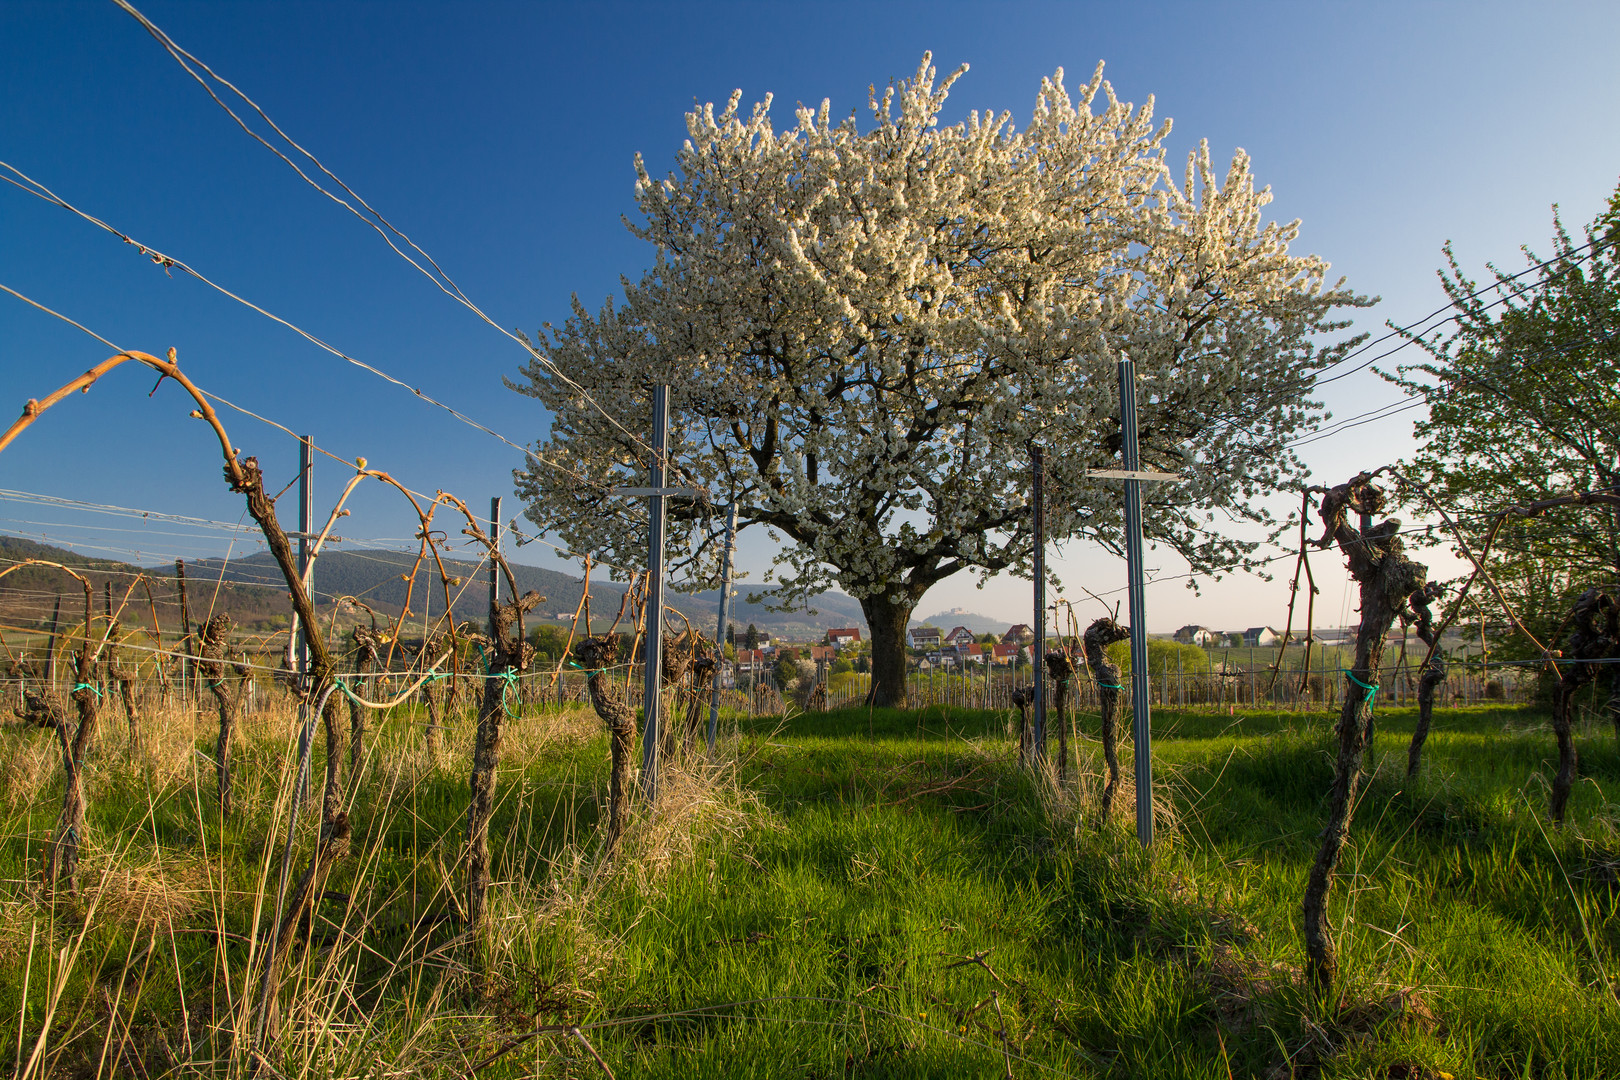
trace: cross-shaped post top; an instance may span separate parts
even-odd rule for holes
[[[614,487],[609,490],[609,495],[620,496],[645,497],[682,497],[699,498],[703,493],[698,489],[688,487],[668,486],[666,487]]]
[[[1178,481],[1183,479],[1179,474],[1142,470],[1087,469],[1085,475],[1090,478],[1115,479],[1145,481]]]

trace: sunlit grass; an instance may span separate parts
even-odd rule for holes
[[[1017,768],[1005,713],[863,709],[731,722],[718,767],[695,761],[671,774],[658,814],[640,813],[614,864],[601,861],[597,825],[606,779],[606,740],[588,709],[535,710],[508,726],[491,840],[496,860],[481,976],[460,933],[460,862],[472,731],[463,719],[435,751],[409,714],[379,722],[351,806],[356,839],[331,876],[281,992],[282,1030],[264,1059],[281,1076],[585,1076],[600,1073],[586,1042],[620,1076],[1001,1076],[1250,1076],[1601,1076],[1620,1071],[1617,785],[1620,762],[1606,724],[1581,731],[1582,775],[1565,828],[1546,826],[1542,809],[1554,751],[1540,714],[1524,709],[1442,710],[1417,778],[1404,776],[1410,712],[1380,711],[1375,766],[1364,790],[1331,909],[1347,973],[1337,1001],[1317,1001],[1299,983],[1298,907],[1331,773],[1329,716],[1158,711],[1155,717],[1159,843],[1151,859],[1136,846],[1128,789],[1103,828],[1095,816],[1101,758],[1092,717],[1082,715],[1070,782],[1062,787]],[[245,722],[237,758],[237,816],[222,825],[213,807],[210,722],[178,709],[151,718],[138,756],[109,728],[95,752],[82,894],[44,900],[37,881],[41,844],[54,822],[60,779],[45,733],[9,727],[0,739],[0,1013],[0,1057],[28,1075],[242,1075],[254,1068],[251,1015],[290,788],[291,719],[284,707]],[[296,852],[309,852],[315,815],[304,815]]]

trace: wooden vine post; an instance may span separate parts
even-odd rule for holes
[[[192,625],[190,621],[187,593],[187,581],[183,559],[175,559],[176,583],[180,610],[181,630],[180,652],[181,692],[183,702],[189,703],[194,692],[194,672],[195,666],[192,656],[195,650]]]
[[[587,637],[573,646],[573,654],[578,664],[588,672],[587,685],[594,709],[606,725],[610,736],[609,824],[604,847],[606,857],[611,858],[625,827],[630,805],[630,770],[636,735],[635,713],[606,674],[618,658],[618,638],[611,633]]]
[[[215,761],[217,781],[217,802],[222,819],[229,819],[232,810],[231,743],[238,711],[238,701],[226,680],[228,640],[233,624],[231,617],[223,613],[212,617],[201,629],[198,646],[199,657],[195,669],[215,701],[219,724]]]
[[[532,663],[536,650],[525,638],[523,616],[545,598],[532,590],[518,597],[516,581],[500,549],[498,537],[487,534],[462,500],[441,491],[437,499],[456,507],[469,524],[462,531],[485,549],[493,571],[506,578],[513,601],[500,602],[495,587],[491,585],[489,635],[468,635],[484,651],[486,667],[478,711],[466,828],[466,853],[465,899],[468,939],[471,944],[475,968],[482,970],[480,934],[486,910],[491,861],[487,836],[495,802],[496,770],[499,760],[503,724],[509,704],[522,702],[519,680]]]
[[[351,635],[356,648],[355,670],[357,689],[366,686],[364,677],[367,673],[386,670],[381,654],[382,639],[374,624],[370,627],[356,624]],[[358,698],[351,695],[349,699],[350,727],[350,784],[358,783],[364,756],[365,720],[367,711]]]
[[[1089,670],[1098,688],[1101,723],[1101,739],[1108,776],[1102,795],[1098,819],[1099,830],[1106,824],[1113,800],[1119,785],[1120,775],[1117,746],[1117,733],[1120,710],[1119,697],[1123,687],[1120,667],[1108,657],[1105,650],[1112,643],[1129,639],[1130,631],[1106,615],[1089,625],[1082,639],[1083,648]]]
[[[1569,630],[1561,660],[1555,665],[1559,678],[1553,710],[1553,726],[1558,749],[1559,765],[1553,780],[1549,797],[1549,815],[1555,823],[1562,823],[1578,767],[1578,756],[1573,740],[1573,717],[1577,692],[1601,674],[1601,661],[1620,659],[1620,602],[1610,590],[1594,588],[1586,590],[1577,600],[1568,618]]]
[[[118,646],[122,632],[121,622],[114,615],[111,600],[111,581],[104,582],[104,614],[108,626],[104,651],[105,682],[109,688],[115,684],[118,688],[128,727],[128,743],[131,754],[138,753],[140,745],[139,728],[134,695],[135,671],[121,666]],[[136,583],[144,581],[144,576],[139,576]]]
[[[0,578],[27,565],[47,566],[64,571],[82,584],[84,595],[84,622],[79,647],[74,656],[75,685],[70,694],[78,715],[78,726],[70,735],[67,714],[53,701],[49,686],[43,695],[24,694],[28,709],[18,714],[40,726],[49,726],[57,737],[62,753],[64,780],[63,801],[56,826],[44,854],[42,884],[47,895],[64,883],[69,894],[77,892],[77,873],[85,826],[86,800],[83,778],[85,752],[95,732],[99,711],[100,692],[95,683],[100,647],[92,648],[93,587],[89,580],[75,570],[55,562],[27,559],[0,572]]]
[[[1448,674],[1444,653],[1440,650],[1440,640],[1444,627],[1436,624],[1430,605],[1443,594],[1445,588],[1438,583],[1430,583],[1410,596],[1408,614],[1419,639],[1427,646],[1427,652],[1419,673],[1418,698],[1419,716],[1408,750],[1407,776],[1415,776],[1421,763],[1422,748],[1430,729],[1436,690],[1446,682]]]
[[[508,708],[518,698],[518,681],[534,659],[534,647],[525,640],[522,617],[544,598],[532,590],[510,603],[491,601],[491,635],[486,643],[488,667],[479,704],[467,823],[466,911],[468,933],[477,954],[479,936],[487,906],[487,890],[490,880],[489,825],[494,809],[496,778],[504,720]],[[507,570],[503,560],[498,563],[503,571]]]
[[[1070,698],[1075,668],[1066,648],[1047,652],[1044,658],[1053,689],[1052,714],[1055,718],[1058,731],[1059,749],[1058,778],[1061,783],[1067,780],[1069,756],[1068,738]]]
[[[1309,874],[1302,907],[1308,977],[1319,990],[1329,990],[1338,975],[1338,962],[1327,919],[1328,895],[1349,828],[1371,730],[1371,706],[1378,687],[1378,675],[1388,631],[1398,615],[1408,607],[1414,594],[1424,594],[1427,568],[1407,557],[1399,535],[1401,522],[1391,519],[1358,528],[1348,520],[1351,512],[1370,517],[1380,512],[1385,502],[1384,490],[1372,482],[1378,474],[1363,472],[1333,488],[1313,488],[1324,496],[1319,512],[1325,532],[1316,545],[1325,548],[1336,542],[1359,589],[1361,614],[1353,665],[1345,674],[1348,683],[1336,731],[1338,742],[1327,822],[1321,834],[1321,844]]]

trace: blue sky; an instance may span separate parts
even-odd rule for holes
[[[1469,267],[1516,262],[1520,243],[1546,250],[1552,202],[1576,225],[1598,211],[1620,175],[1615,117],[1620,7],[1611,3],[709,4],[138,3],[177,42],[243,88],[288,132],[428,251],[500,326],[530,330],[565,316],[572,291],[593,308],[649,255],[626,231],[636,151],[662,172],[684,135],[683,113],[695,102],[775,94],[778,123],[790,123],[792,104],[831,98],[835,113],[864,105],[867,86],[910,74],[925,49],[943,70],[970,62],[948,109],[1030,110],[1040,78],[1062,65],[1074,86],[1102,59],[1119,95],[1173,118],[1177,156],[1207,137],[1219,159],[1246,148],[1278,219],[1303,218],[1300,248],[1324,255],[1355,289],[1384,298],[1359,323],[1410,322],[1444,303],[1433,274],[1449,238]],[[128,15],[109,3],[9,1],[0,7],[0,158],[136,239],[183,259],[228,288],[524,443],[545,433],[537,404],[500,386],[523,362],[522,350],[448,298],[242,132]],[[419,490],[450,489],[477,505],[506,494],[518,453],[308,343],[60,210],[0,184],[0,282],[81,321],[121,346],[160,353],[170,345],[202,386],[300,432],[341,457],[363,456]],[[216,453],[178,395],[129,368],[50,413],[0,458],[0,488],[235,522],[243,510],[220,482]],[[223,553],[229,534],[165,521],[107,517],[11,499],[0,501],[0,532],[73,543],[87,552],[149,561]],[[0,294],[0,398],[20,407],[105,357],[105,346]],[[1281,623],[1287,583],[1240,579],[1210,586],[1199,599],[1168,580],[1151,592],[1149,629]],[[1408,449],[1411,411],[1305,448],[1319,479],[1331,481]],[[967,577],[935,588],[920,613],[957,605],[1009,618],[1027,617],[1027,585],[994,583],[980,594]],[[227,413],[233,439],[281,486],[296,469],[296,446],[282,431]],[[409,536],[411,519],[379,491],[360,498],[344,533],[378,540]],[[1124,583],[1118,561],[1072,544],[1058,562],[1066,584],[1104,592]],[[1331,410],[1345,417],[1397,399],[1368,373],[1323,390]],[[1324,618],[1348,613],[1340,580],[1328,573]],[[743,558],[758,576],[769,550],[752,540]],[[330,497],[340,478],[331,462],[317,484]],[[1169,555],[1156,561],[1165,576],[1182,570]]]

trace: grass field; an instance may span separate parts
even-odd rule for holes
[[[674,773],[658,815],[638,821],[613,865],[599,860],[595,824],[606,776],[606,742],[592,713],[550,710],[509,725],[492,840],[497,856],[486,975],[476,976],[455,913],[471,732],[465,723],[433,754],[409,716],[382,723],[352,800],[355,843],[333,874],[281,996],[283,1023],[259,1076],[438,1076],[764,1077],[1157,1076],[1593,1077],[1620,1074],[1620,758],[1606,720],[1581,731],[1582,776],[1566,827],[1553,831],[1541,813],[1553,744],[1539,713],[1500,708],[1441,713],[1419,778],[1403,777],[1411,715],[1380,711],[1377,769],[1360,804],[1332,908],[1347,975],[1332,1001],[1316,1000],[1301,984],[1298,907],[1331,769],[1326,717],[1155,714],[1160,843],[1150,859],[1136,847],[1127,789],[1106,829],[1096,828],[1097,743],[1080,742],[1078,781],[1054,790],[1017,769],[1003,714],[856,710],[745,722],[725,743],[727,767]],[[151,722],[147,751],[133,759],[110,722],[90,763],[92,802],[80,896],[40,899],[39,851],[60,799],[60,771],[46,733],[13,727],[0,732],[0,1019],[0,1059],[11,1076],[245,1075],[253,1071],[249,1009],[286,818],[287,716],[254,717],[238,753],[237,817],[223,827],[212,808],[211,725],[178,712]],[[314,818],[301,821],[297,852],[308,853]]]

